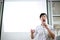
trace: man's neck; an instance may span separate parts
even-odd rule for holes
[[[40,25],[45,26],[43,24]]]

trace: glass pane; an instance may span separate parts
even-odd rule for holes
[[[53,17],[53,21],[56,22],[54,21],[59,21],[60,23],[60,17]]]
[[[60,15],[60,2],[52,2],[53,4],[53,15]]]

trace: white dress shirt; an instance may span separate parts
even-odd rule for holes
[[[34,35],[34,40],[49,40],[52,39],[48,36],[48,32],[47,29],[42,26],[43,25],[40,25],[36,27]],[[50,25],[48,25],[48,28],[52,31],[54,32],[54,28]]]

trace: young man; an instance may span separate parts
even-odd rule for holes
[[[33,39],[37,37],[38,38],[34,40],[50,40],[50,38],[55,39],[55,37],[54,30],[52,26],[47,24],[46,22],[47,18],[47,15],[45,13],[41,13],[40,17],[41,23],[41,25],[37,26],[35,30],[31,30],[31,38]]]

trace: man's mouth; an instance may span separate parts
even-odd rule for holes
[[[45,20],[42,21],[45,22]]]

